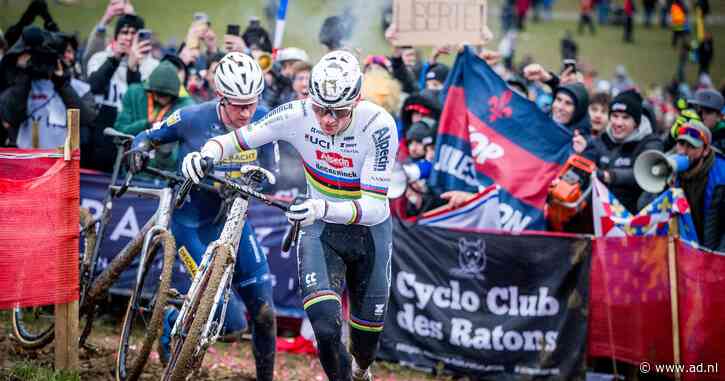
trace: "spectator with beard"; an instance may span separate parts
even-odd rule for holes
[[[678,175],[677,179],[684,192],[689,203],[693,221],[700,245],[712,250],[725,252],[725,157],[713,150],[710,144],[712,136],[709,129],[699,122],[692,121],[685,124],[678,129],[676,138],[677,142],[676,147],[677,153],[688,156],[690,163],[688,170]]]
[[[663,151],[663,142],[654,134],[647,118],[642,118],[642,96],[634,90],[628,90],[617,95],[610,104],[609,111],[610,120],[609,125],[600,136],[589,141],[579,134],[575,136],[573,142],[574,151],[583,155],[594,162],[597,166],[597,177],[606,184],[614,196],[632,213],[638,213],[637,202],[643,191],[636,182],[634,178],[633,167],[637,157],[643,152],[650,149]]]
[[[159,62],[150,56],[151,40],[139,41],[137,37],[137,32],[144,27],[144,21],[140,16],[126,14],[120,17],[116,23],[113,40],[106,49],[93,55],[90,59],[87,67],[88,79],[92,92],[95,96],[99,111],[96,121],[93,135],[88,143],[88,161],[84,161],[81,165],[110,172],[113,164],[114,149],[110,142],[105,138],[102,132],[104,128],[113,125],[122,106],[122,99],[129,85],[146,80]]]

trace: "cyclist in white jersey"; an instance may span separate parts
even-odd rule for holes
[[[350,52],[334,51],[325,55],[312,70],[310,81],[310,98],[281,105],[259,121],[225,135],[211,138],[200,151],[187,154],[182,165],[183,174],[197,182],[203,178],[202,161],[209,157],[217,162],[242,150],[258,147],[276,140],[283,140],[293,145],[303,159],[309,199],[292,207],[286,215],[291,222],[301,221],[302,228],[298,250],[299,277],[304,307],[313,327],[323,368],[330,380],[372,380],[369,367],[374,360],[386,312],[390,283],[390,267],[392,227],[387,192],[392,167],[397,154],[398,138],[394,119],[381,107],[360,99],[362,76],[357,59]],[[350,297],[351,348],[349,353],[341,341],[341,295],[346,284]]]

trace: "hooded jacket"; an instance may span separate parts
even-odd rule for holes
[[[404,131],[402,135],[398,136],[405,136],[405,132],[407,132],[407,128],[411,126],[413,110],[408,109],[409,106],[414,105],[420,105],[431,111],[431,115],[427,115],[435,120],[439,120],[442,112],[442,106],[437,94],[429,90],[427,90],[420,93],[412,95],[406,98],[401,109],[400,116]]]
[[[725,154],[725,121],[719,121],[711,131],[712,135],[712,141],[711,145],[719,150],[723,154]]]
[[[637,201],[643,191],[635,181],[633,168],[635,160],[643,152],[651,149],[662,151],[664,147],[663,142],[655,135],[647,118],[643,118],[638,128],[622,141],[617,141],[613,136],[611,127],[607,127],[604,133],[598,137],[591,140],[583,154],[587,158],[595,162],[599,170],[605,170],[610,173],[611,181],[608,187],[614,196],[632,213],[637,213]]]
[[[591,122],[588,115],[589,97],[586,89],[582,83],[571,83],[557,88],[554,93],[554,99],[557,93],[564,92],[573,99],[575,106],[571,121],[564,125],[572,131],[577,130],[584,136],[589,136],[591,133]]]

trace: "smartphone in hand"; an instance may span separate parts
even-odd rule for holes
[[[145,29],[140,29],[137,34],[137,38],[139,42],[145,41],[151,39],[152,33],[151,29],[147,29],[143,28]]]
[[[570,70],[571,73],[576,73],[577,71],[577,61],[573,59],[566,59],[562,61],[563,63],[563,70],[571,69]]]

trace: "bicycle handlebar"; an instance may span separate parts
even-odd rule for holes
[[[209,173],[213,167],[213,159],[209,158],[205,158],[201,163],[202,170],[205,174],[205,177],[217,182],[230,189],[247,197],[255,198],[269,206],[275,207],[287,212],[291,204],[276,200],[269,196],[253,189],[252,187],[235,182],[224,177]],[[301,227],[300,222],[294,222],[290,232],[285,238],[282,247],[283,252],[288,252],[293,243],[297,241],[297,237]],[[189,191],[194,184],[191,179],[186,179],[183,183],[178,193],[175,202],[176,207],[179,208],[184,202]]]

